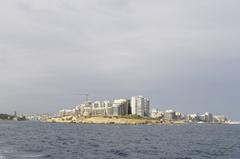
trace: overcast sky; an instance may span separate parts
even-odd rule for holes
[[[184,0],[180,1],[158,0],[0,0],[0,112],[9,113],[16,111],[20,113],[49,112],[56,112],[60,109],[68,108],[85,100],[81,93],[89,93],[92,100],[97,100],[121,98],[129,98],[133,95],[143,95],[150,98],[152,107],[156,107],[162,110],[171,109],[187,113],[197,112],[202,113],[207,111],[216,114],[223,114],[233,119],[240,120],[240,30],[240,0]]]

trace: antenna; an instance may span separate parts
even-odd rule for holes
[[[74,93],[74,95],[78,95],[85,96],[85,104],[88,105],[89,98],[89,94],[87,93]]]
[[[89,94],[87,93],[83,94],[77,94],[80,95],[85,96],[85,103],[87,104],[89,100]]]

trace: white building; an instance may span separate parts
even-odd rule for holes
[[[59,111],[59,116],[62,116],[60,117],[65,116],[69,116],[74,114],[75,109],[63,109]]]
[[[186,121],[193,122],[198,122],[200,117],[198,114],[188,114],[186,119],[188,120]]]
[[[103,105],[101,101],[96,101],[92,103],[92,111],[91,115],[96,116],[102,116],[106,115],[105,107],[103,107]]]
[[[150,100],[146,98],[145,98],[142,96],[133,96],[131,99],[131,114],[134,115],[144,116],[148,116],[150,115],[149,110],[150,104]]]
[[[225,116],[221,115],[216,115],[218,116],[214,116],[214,122],[217,123],[224,123],[228,120],[227,119]]]
[[[107,101],[103,101],[102,104],[102,105],[105,109],[105,115],[110,116],[113,114],[112,103],[110,101],[106,100]]]
[[[152,109],[151,113],[151,117],[154,118],[162,118],[164,114],[165,113],[157,109]]]
[[[87,116],[92,115],[92,103],[93,102],[89,101],[88,102],[81,104],[80,109],[80,115],[83,116]]]
[[[213,123],[212,122],[214,121],[213,114],[208,112],[207,112],[204,114],[205,118],[205,122]]]
[[[119,100],[114,100],[112,106],[112,112],[113,116],[126,115],[128,114],[128,106],[129,104],[127,99],[117,99]]]
[[[166,110],[164,113],[164,119],[167,120],[175,120],[176,118],[176,112],[172,110]]]

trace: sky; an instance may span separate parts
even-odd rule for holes
[[[186,113],[197,113],[211,112],[215,114],[224,115],[235,120],[240,120],[240,61],[240,17],[240,0],[200,0],[118,0],[8,0],[0,0],[0,113],[12,113],[16,111],[20,113],[40,113],[55,112],[63,108],[73,108],[73,105],[83,102],[85,98],[82,94],[89,93],[91,100],[98,100],[126,98],[136,95],[142,95],[151,99],[151,108],[157,108],[161,110],[172,109]]]

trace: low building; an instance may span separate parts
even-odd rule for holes
[[[172,110],[166,110],[164,113],[164,119],[167,120],[176,120],[176,112]]]
[[[92,108],[89,104],[89,106],[84,106],[83,109],[83,114],[81,115],[86,116],[91,116],[92,114]]]
[[[199,115],[197,114],[188,114],[186,118],[187,121],[190,122],[198,122],[199,120]]]
[[[76,116],[80,116],[81,114],[81,105],[77,105],[76,107],[75,105],[75,114]]]
[[[80,116],[88,116],[92,115],[92,102],[90,101],[87,102],[80,105]]]
[[[175,114],[176,120],[181,120],[185,119],[185,116],[180,112],[176,112]]]
[[[63,109],[59,111],[59,116],[64,117],[62,116],[67,116],[74,115],[74,109]]]
[[[151,115],[149,115],[153,118],[163,118],[164,114],[165,113],[157,109],[153,109],[151,112]]]
[[[227,118],[225,116],[219,115],[221,116],[217,115],[219,116],[214,116],[214,123],[223,123],[227,122]]]
[[[206,112],[204,115],[205,118],[204,119],[205,123],[206,122],[212,123],[214,121],[213,114],[211,113]]]
[[[205,115],[204,114],[202,115],[197,116],[199,117],[199,121],[203,122],[207,122],[205,120]]]

